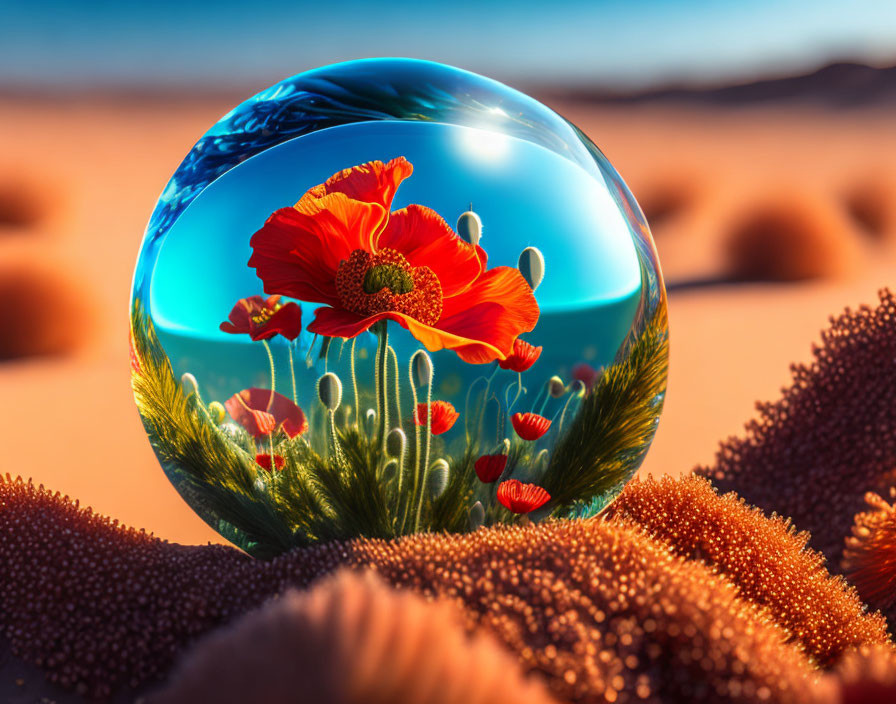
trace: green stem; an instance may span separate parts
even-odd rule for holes
[[[360,430],[360,425],[361,411],[360,407],[358,386],[356,372],[356,347],[357,337],[352,339],[350,363],[350,372],[352,381],[355,409],[355,425],[356,429]]]
[[[414,471],[414,481],[407,501],[401,501],[404,505],[402,510],[401,531],[404,532],[416,489],[417,474],[416,467],[420,460],[421,452],[420,426],[417,422],[417,417],[418,399],[415,382],[415,378],[412,358],[409,367],[409,378],[412,395],[413,411],[413,423],[415,438]]]
[[[295,374],[293,352],[294,340],[288,344],[289,362],[292,386],[292,392],[293,402],[298,406],[297,397],[296,379]]]
[[[386,437],[389,427],[387,390],[388,382],[388,331],[387,324],[385,320],[379,323],[378,331],[377,366],[376,374],[377,390],[377,399],[379,418],[379,434],[384,454],[386,450]]]
[[[427,386],[427,397],[426,410],[427,416],[425,440],[425,447],[423,463],[418,473],[420,484],[418,493],[416,514],[414,524],[414,532],[419,531],[423,500],[429,468],[432,422],[432,378]]]
[[[480,376],[473,381],[468,388],[465,399],[464,414],[465,436],[466,445],[469,445],[470,441],[470,426],[469,421],[470,415],[470,407],[471,395],[477,384],[481,381],[486,381],[488,384],[488,379],[484,376]],[[412,379],[412,386],[413,384],[413,377]],[[487,395],[483,397],[485,399]]]
[[[276,387],[275,365],[273,355],[269,344],[267,340],[262,340],[263,344],[268,356],[270,366],[271,382],[271,392],[268,405],[266,410],[270,411],[273,403]]]
[[[395,401],[397,417],[397,423],[401,426],[402,418],[400,396],[400,387],[399,368],[396,351],[389,345],[388,349],[393,365],[395,380]]]
[[[335,422],[335,411],[331,410],[328,410],[329,431],[332,439],[333,454],[340,466],[344,464],[344,458],[338,440]]]

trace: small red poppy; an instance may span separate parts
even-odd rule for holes
[[[278,334],[292,341],[301,333],[301,308],[294,302],[280,303],[280,295],[272,295],[266,299],[259,295],[255,295],[239,300],[234,306],[229,315],[229,320],[221,323],[219,327],[223,332],[231,334],[249,334],[253,341],[267,340]]]
[[[514,342],[512,352],[505,360],[499,360],[498,363],[502,369],[508,369],[520,373],[528,370],[539,358],[543,348],[540,346],[536,347],[518,337]]]
[[[129,351],[130,363],[132,372],[139,374],[142,372],[139,360],[137,356],[134,344],[133,332],[129,330]]]
[[[439,435],[446,432],[451,429],[459,417],[459,414],[453,405],[449,402],[438,400],[431,403],[431,433],[434,435]],[[427,403],[419,403],[416,408],[414,416],[414,421],[416,425],[426,426]]]
[[[519,514],[526,514],[541,507],[551,499],[550,494],[543,488],[533,484],[524,483],[514,479],[502,482],[499,486],[497,492],[497,500],[511,512]]]
[[[591,390],[600,372],[589,364],[584,362],[575,365],[572,369],[572,378],[582,382],[587,390]]]
[[[248,413],[250,414],[255,425],[255,430],[250,432],[256,437],[267,435],[273,432],[277,426],[276,420],[273,415],[264,411],[253,409],[248,409]]]
[[[479,479],[484,483],[493,483],[502,475],[507,463],[507,456],[502,454],[496,455],[484,455],[478,458],[474,464],[474,468]]]
[[[256,455],[255,460],[262,468],[268,471],[271,471],[271,455],[267,453],[261,453]],[[274,456],[274,468],[277,470],[281,470],[285,464],[285,458],[276,454]]]
[[[280,428],[290,437],[294,437],[307,431],[308,423],[304,413],[293,401],[278,393],[266,389],[250,388],[241,391],[230,398],[224,404],[232,418],[239,423],[254,437],[260,437]],[[273,420],[273,426],[265,416],[270,416]]]
[[[518,436],[524,440],[533,441],[542,437],[550,427],[552,421],[536,413],[517,413],[512,416],[511,421],[514,428]]]

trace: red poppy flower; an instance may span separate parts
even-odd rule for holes
[[[290,437],[294,437],[307,431],[308,423],[304,413],[295,403],[279,393],[272,393],[269,389],[251,388],[239,392],[226,401],[225,405],[230,415],[254,437],[260,437],[281,428]]]
[[[438,400],[431,403],[431,433],[434,435],[439,435],[448,431],[455,423],[459,417],[459,413],[456,411],[454,406],[449,402]],[[427,407],[427,403],[419,403],[416,408],[414,416],[414,421],[416,425],[426,426]]]
[[[399,184],[412,173],[412,165],[402,156],[385,163],[374,161],[342,171],[305,193],[295,206],[276,210],[249,242],[254,250],[249,262],[263,282],[265,292],[283,294],[305,301],[327,304],[317,309],[308,330],[325,336],[353,338],[380,320],[393,320],[407,329],[431,351],[450,348],[468,363],[484,363],[507,358],[518,335],[534,328],[540,312],[531,288],[517,269],[505,266],[486,270],[487,258],[484,250],[462,240],[435,211],[417,204],[390,213],[392,201]]]
[[[474,468],[478,478],[484,483],[493,483],[502,475],[507,463],[507,456],[502,454],[496,455],[484,455],[478,458],[474,464]]]
[[[499,486],[497,492],[497,499],[502,505],[513,513],[526,514],[541,507],[551,499],[550,494],[543,488],[533,484],[524,483],[514,479],[502,482]]]
[[[130,364],[132,372],[139,374],[142,372],[139,360],[136,353],[134,345],[133,331],[129,331],[129,352]]]
[[[509,369],[516,372],[523,372],[528,370],[539,358],[543,348],[541,346],[536,347],[518,337],[513,344],[512,353],[505,359],[498,362],[499,366],[503,369]]]
[[[256,455],[255,460],[262,468],[268,471],[271,471],[271,455],[267,453],[261,453]],[[281,470],[285,464],[285,459],[281,455],[275,454],[274,457],[274,468],[277,470]]]
[[[294,302],[280,303],[280,295],[273,295],[265,299],[260,294],[238,300],[228,316],[229,320],[221,323],[219,327],[223,332],[233,334],[249,334],[253,341],[266,340],[278,334],[293,341],[301,331],[301,308]]]
[[[572,369],[572,378],[582,382],[587,390],[591,390],[600,372],[589,364],[584,362],[575,365]]]
[[[534,413],[515,413],[511,418],[512,425],[518,436],[524,440],[531,441],[537,440],[545,434],[551,425],[551,420]]]

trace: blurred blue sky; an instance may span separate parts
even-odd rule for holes
[[[318,65],[367,56],[409,56],[445,62],[519,84],[560,81],[618,87],[682,80],[709,82],[802,71],[835,59],[850,58],[876,63],[896,63],[896,0],[591,0],[555,2],[525,0],[459,1],[398,0],[369,2],[354,0],[242,0],[129,2],[125,0],[0,0],[0,85],[66,86],[195,85],[208,81],[212,87],[267,83]]]

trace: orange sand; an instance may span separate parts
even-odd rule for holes
[[[876,301],[875,289],[892,283],[896,262],[896,168],[886,156],[896,153],[892,114],[883,110],[835,111],[806,108],[733,109],[649,106],[594,108],[577,104],[553,106],[583,128],[602,147],[651,216],[670,293],[671,368],[666,410],[642,472],[677,474],[710,459],[719,438],[738,433],[757,399],[774,398],[787,379],[789,362],[805,359],[828,315],[846,306]],[[126,522],[179,542],[221,542],[217,535],[190,511],[164,477],[145,438],[130,391],[127,340],[129,285],[140,240],[152,207],[171,173],[201,133],[240,98],[226,99],[76,99],[57,101],[0,98],[0,133],[5,137],[0,162],[0,356],[27,355],[0,363],[0,471],[28,476]],[[777,281],[736,283],[730,279],[746,275]]]

